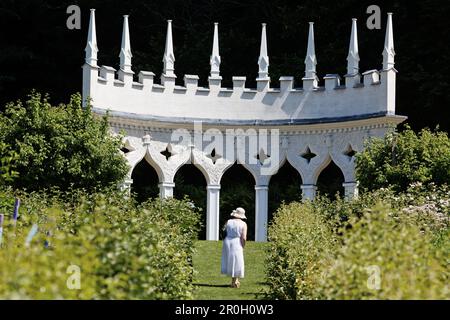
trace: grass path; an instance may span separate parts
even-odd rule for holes
[[[245,278],[241,279],[241,287],[238,289],[228,287],[231,283],[231,278],[220,273],[222,242],[208,241],[198,241],[196,244],[196,253],[193,258],[194,267],[197,273],[194,279],[195,291],[195,299],[200,300],[249,300],[258,299],[257,295],[265,287],[264,280],[264,252],[266,244],[262,243],[248,242],[244,251],[245,269]]]

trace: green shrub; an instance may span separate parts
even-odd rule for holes
[[[417,183],[410,186],[405,193],[397,194],[390,189],[383,189],[364,194],[352,201],[337,200],[333,202],[323,196],[312,203],[292,203],[279,209],[269,230],[270,242],[267,256],[266,271],[269,288],[266,294],[268,298],[281,299],[446,299],[450,298],[448,283],[448,267],[450,252],[450,190],[447,186],[425,185]],[[373,271],[381,271],[381,283],[380,290],[373,289],[366,284],[373,281]]]
[[[94,243],[68,232],[63,231],[62,228],[52,226],[52,219],[60,219],[63,213],[58,209],[49,209],[45,214],[49,219],[44,223],[44,213],[39,216],[42,222],[39,226],[39,231],[28,246],[25,245],[25,240],[31,227],[30,223],[32,218],[23,213],[15,228],[14,228],[10,219],[5,221],[3,242],[0,252],[0,266],[1,270],[0,293],[0,299],[90,299],[94,297],[97,277],[93,276],[98,260],[96,256],[97,250]],[[72,290],[66,285],[70,275],[66,272],[71,265],[75,265],[81,268],[81,290]],[[49,241],[49,248],[44,247],[45,241]],[[46,233],[51,230],[51,237]]]
[[[403,213],[394,213],[389,207],[378,205],[368,210],[361,219],[352,221],[352,227],[347,229],[344,235],[344,244],[339,250],[335,261],[329,270],[324,270],[324,277],[317,285],[318,294],[329,299],[450,299],[450,293],[448,283],[448,250],[446,255],[443,249],[432,245],[432,233],[422,230],[413,217]],[[446,248],[450,245],[447,238]]]
[[[450,140],[446,132],[432,132],[426,128],[417,134],[408,127],[405,131],[398,133],[393,133],[389,134],[383,139],[378,138],[370,140],[366,146],[365,150],[357,155],[357,178],[360,184],[363,189],[373,190],[391,187],[398,191],[404,191],[413,183],[418,182],[423,183],[450,184]]]
[[[190,242],[197,239],[197,235],[200,230],[201,226],[200,222],[201,218],[200,213],[192,210],[195,208],[186,197],[184,200],[177,200],[173,198],[163,199],[165,200],[155,199],[141,204],[139,208],[152,211],[152,218],[156,221],[161,221],[168,222],[170,225],[178,227],[185,237]]]
[[[288,205],[282,205],[276,214],[273,223],[269,229],[269,245],[266,266],[266,279],[269,285],[269,289],[266,293],[266,297],[270,299],[309,299],[314,298],[315,287],[324,268],[330,263],[333,252],[337,245],[336,240],[327,221],[317,214],[312,203],[292,203]]]
[[[19,174],[14,170],[14,163],[17,159],[17,155],[14,151],[10,150],[8,145],[2,141],[0,141],[0,186],[4,186],[14,180]]]
[[[193,271],[192,260],[193,234],[198,228],[198,213],[192,211],[187,201],[169,200],[165,201],[155,200],[147,203],[141,207],[136,207],[133,201],[118,193],[96,194],[85,194],[78,190],[76,201],[64,203],[56,200],[69,196],[65,193],[57,198],[44,196],[41,200],[37,194],[22,194],[21,216],[14,229],[9,218],[5,220],[3,245],[0,249],[0,266],[2,280],[0,284],[0,298],[47,299],[187,299],[192,298],[192,279]],[[66,284],[68,277],[67,268],[73,264],[81,269],[81,290],[69,290]],[[39,231],[28,247],[23,244],[33,222],[39,224]],[[0,194],[1,204],[13,201],[12,194]],[[51,203],[55,204],[55,208],[48,208]]]
[[[65,105],[53,106],[48,102],[47,98],[33,92],[25,103],[19,102],[7,104],[5,113],[0,115],[0,139],[8,148],[0,148],[2,160],[10,158],[12,152],[15,156],[10,161],[18,175],[12,179],[11,185],[17,188],[23,188],[29,190],[38,190],[57,187],[61,190],[68,190],[72,188],[82,188],[90,191],[121,182],[127,171],[126,161],[119,152],[121,145],[121,138],[112,136],[109,132],[107,117],[100,118],[94,116],[89,105],[84,109],[81,105],[82,98],[78,93],[72,96],[69,103]]]

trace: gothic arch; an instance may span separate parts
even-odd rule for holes
[[[300,200],[302,195],[301,186],[303,182],[302,178],[298,170],[289,163],[289,161],[285,160],[276,174],[271,176],[268,185],[268,225],[272,221],[273,215],[280,206],[283,201],[287,203]]]
[[[151,198],[155,198],[159,196],[159,189],[158,187],[160,179],[157,170],[151,164],[145,156],[136,164],[131,171],[130,176],[133,181],[130,191],[138,202],[142,202],[147,200]]]
[[[297,173],[300,177],[300,178],[303,182],[303,173],[298,170],[290,161],[286,155],[280,162],[277,170],[270,175],[267,182],[269,186],[273,177],[278,174],[279,170],[280,170],[286,165],[288,165],[292,167]]]
[[[155,170],[158,176],[159,180],[159,181],[163,181],[164,174],[161,168],[153,159],[148,149],[146,148],[141,148],[141,149],[131,152],[130,153],[126,155],[126,159],[130,168],[127,176],[128,176],[130,179],[135,168],[141,161],[145,159],[148,164]]]
[[[228,169],[235,163],[234,158],[231,162],[229,159],[223,158],[218,159],[215,163],[209,158],[208,158],[204,152],[193,148],[191,158],[193,163],[204,175],[206,179],[208,185],[220,185],[221,178]]]
[[[272,176],[276,174],[286,161],[287,158],[285,150],[281,150],[278,155],[278,160],[276,164],[272,165],[272,161],[275,159],[272,154],[267,166],[267,164],[261,164],[258,158],[258,163],[254,164],[242,163],[242,164],[253,176],[255,180],[255,186],[265,186],[269,185],[270,179]]]
[[[339,169],[344,177],[345,179],[345,173],[344,175],[345,170],[341,167],[342,163],[340,161],[336,161],[336,157],[329,153],[327,153],[327,154],[323,159],[321,163],[316,167],[313,173],[312,180],[313,178],[313,184],[317,184],[318,179],[321,173],[333,162]]]
[[[328,195],[328,197],[334,197],[335,193],[339,192],[341,196],[345,196],[345,191],[343,185],[345,181],[345,177],[344,172],[340,166],[335,162],[331,156],[329,156],[326,161],[321,166],[315,181],[315,185],[316,185],[319,192],[324,195]],[[321,182],[321,177],[324,173],[327,175],[326,180],[326,184]]]
[[[206,240],[206,215],[207,201],[206,192],[207,180],[203,172],[198,167],[191,163],[186,163],[178,169],[174,177],[174,182],[175,184],[173,192],[173,196],[178,199],[182,199],[187,195],[191,202],[196,207],[201,209],[200,213],[202,217],[202,227],[199,233],[199,240]]]
[[[225,222],[229,217],[230,212],[237,207],[242,207],[246,210],[248,230],[248,240],[254,240],[255,236],[255,221],[256,217],[255,212],[255,184],[256,182],[254,174],[244,166],[235,162],[234,165],[227,169],[222,176],[220,182],[220,190],[221,194],[220,199],[220,211],[219,220],[220,218],[219,226],[222,227]]]

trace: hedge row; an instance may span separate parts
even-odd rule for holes
[[[139,206],[116,193],[87,195],[80,192],[73,195],[65,194],[63,198],[72,198],[78,200],[61,202],[61,196],[51,197],[35,194],[21,194],[20,216],[15,227],[11,218],[7,217],[4,224],[3,244],[0,249],[0,298],[6,299],[192,299],[192,276],[194,271],[192,264],[192,249],[199,222],[199,214],[192,209],[187,201],[167,200],[152,200]],[[5,212],[12,212],[13,199],[10,191],[0,193],[0,204]],[[27,237],[34,223],[38,226],[38,231],[27,246]],[[49,203],[55,204],[52,208]]]
[[[450,190],[444,186],[440,188],[415,185],[406,193],[396,197],[390,190],[381,190],[375,193],[368,194],[352,202],[339,201],[333,202],[321,198],[313,203],[293,203],[280,208],[269,230],[270,241],[267,258],[267,282],[270,284],[265,296],[270,299],[450,299],[449,280],[450,234],[449,230],[450,200]]]

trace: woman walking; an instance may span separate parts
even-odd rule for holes
[[[231,217],[224,226],[224,231],[226,231],[226,236],[223,242],[221,265],[221,273],[232,277],[231,287],[236,288],[240,287],[239,278],[244,278],[244,256],[243,251],[246,243],[247,233],[247,224],[242,220],[246,220],[245,211],[243,208],[237,208],[231,213]]]

